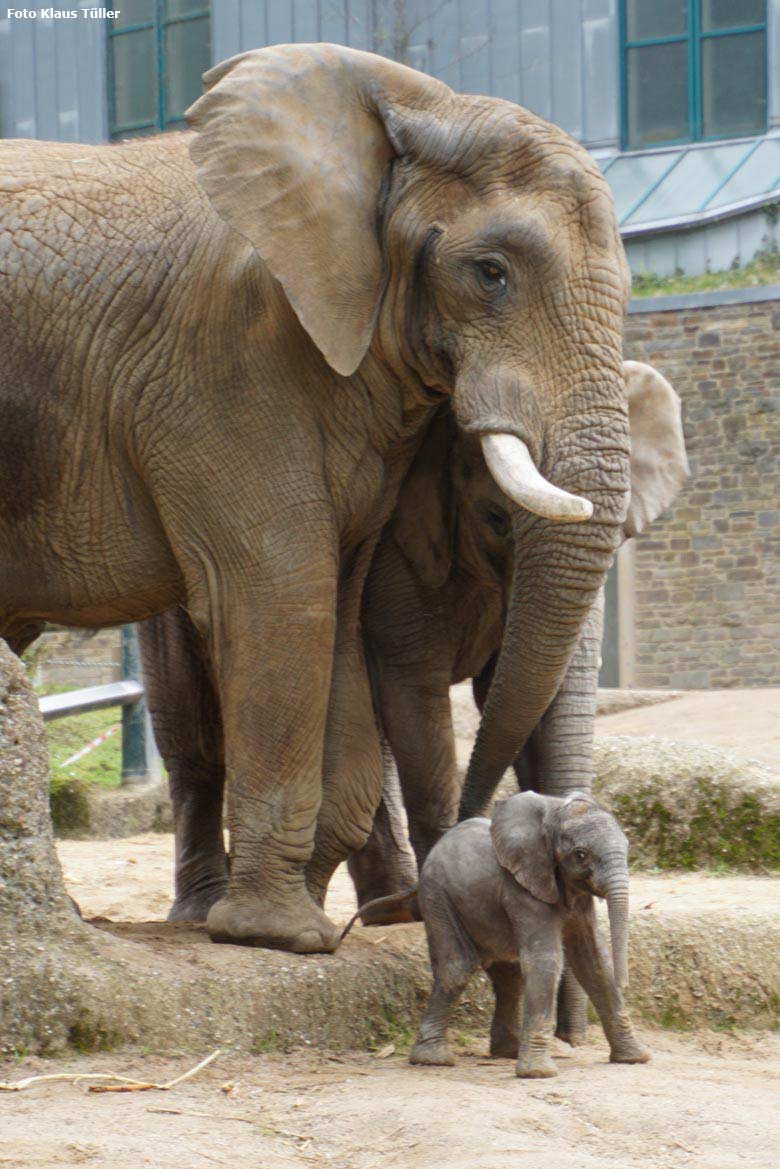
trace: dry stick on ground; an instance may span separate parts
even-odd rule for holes
[[[0,1091],[20,1091],[36,1084],[47,1082],[65,1082],[78,1083],[85,1080],[113,1081],[113,1084],[91,1084],[87,1090],[92,1093],[145,1091],[152,1090],[167,1091],[195,1075],[212,1062],[221,1054],[221,1050],[217,1049],[190,1070],[168,1082],[162,1084],[138,1080],[111,1073],[63,1073],[33,1076],[14,1083],[0,1082]]]

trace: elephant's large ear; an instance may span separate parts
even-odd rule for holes
[[[276,45],[232,58],[204,74],[205,94],[186,112],[189,125],[198,132],[189,147],[199,181],[219,215],[252,243],[281,285],[306,330],[334,369],[345,376],[354,372],[368,349],[383,288],[383,265],[378,236],[380,196],[390,160],[401,151],[405,125],[444,106],[453,96],[446,84],[379,56],[334,45]]]
[[[680,399],[668,381],[650,365],[627,360],[623,366],[628,399],[631,452],[631,495],[627,517],[624,526],[624,536],[629,538],[644,531],[673,500],[690,474],[683,436]]]
[[[539,900],[552,904],[559,902],[559,894],[556,881],[553,842],[549,830],[552,804],[557,805],[561,802],[532,792],[525,792],[510,797],[496,805],[491,824],[491,837],[499,863],[513,875],[519,884]]]
[[[420,581],[429,587],[438,588],[445,584],[451,570],[456,512],[454,507],[450,457],[454,429],[451,415],[446,412],[435,417],[402,485],[390,525],[392,535]]]

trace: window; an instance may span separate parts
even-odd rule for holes
[[[201,76],[210,66],[210,14],[207,0],[123,0],[118,16],[110,21],[108,31],[108,60],[109,127],[111,138],[125,138],[181,127],[184,123],[184,111],[202,92]]]
[[[621,16],[623,148],[631,149],[668,143],[756,134],[766,130],[767,87],[766,0],[621,0]]]

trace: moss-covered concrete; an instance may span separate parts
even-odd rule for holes
[[[780,778],[762,764],[725,749],[704,744],[624,736],[608,736],[595,740],[596,795],[617,814],[630,839],[634,866],[688,869],[733,867],[753,872],[780,868]]]
[[[50,791],[50,803],[54,832],[59,839],[102,839],[119,838],[151,831],[169,832],[173,829],[171,808],[166,781],[120,788],[107,788],[78,779],[57,777],[52,779]]]

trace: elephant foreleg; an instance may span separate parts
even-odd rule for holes
[[[205,644],[183,609],[176,609],[139,624],[138,631],[147,701],[158,746],[168,774],[175,833],[175,900],[167,919],[204,921],[212,905],[225,893],[228,873],[222,826],[225,772],[221,714],[211,677]]]
[[[612,1062],[640,1063],[650,1059],[649,1052],[635,1036],[622,993],[615,983],[610,956],[597,928],[593,903],[585,910],[568,914],[564,923],[564,945],[567,961],[593,1002],[609,1042]]]

